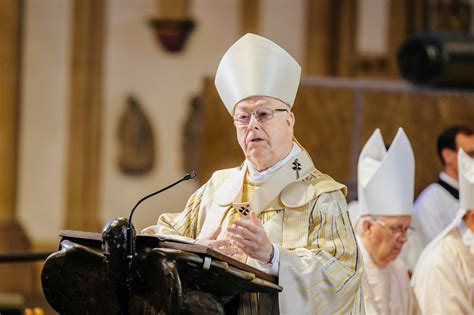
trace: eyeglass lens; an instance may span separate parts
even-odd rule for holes
[[[255,115],[256,120],[260,122],[264,122],[272,119],[275,111],[286,111],[284,112],[288,111],[283,109],[278,109],[274,110],[269,108],[260,108],[262,109],[258,109],[255,113],[244,112],[240,113],[236,113],[234,116],[234,121],[239,124],[248,124],[250,121],[252,115]]]

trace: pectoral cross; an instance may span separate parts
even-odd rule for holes
[[[299,179],[299,172],[301,169],[301,165],[298,160],[299,159],[295,159],[293,163],[292,162],[293,167],[292,168],[296,173],[296,179]]]
[[[246,216],[248,215],[250,211],[248,207],[249,206],[242,206],[238,208],[238,210],[242,215]]]

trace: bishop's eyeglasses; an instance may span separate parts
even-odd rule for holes
[[[275,113],[282,112],[287,112],[290,110],[286,109],[278,109],[264,108],[260,108],[253,112],[243,112],[235,113],[233,117],[235,126],[236,125],[242,126],[244,125],[248,125],[250,122],[252,114],[258,122],[265,122],[271,120],[274,116]]]
[[[376,217],[374,217],[370,216],[371,220],[385,228],[389,230],[392,234],[393,235],[406,235],[407,237],[413,235],[413,234],[415,230],[416,229],[411,226],[406,226],[406,227],[402,225],[392,226],[387,223],[381,219]]]

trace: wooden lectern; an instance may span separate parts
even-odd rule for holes
[[[45,296],[52,307],[61,314],[231,314],[236,312],[238,304],[238,295],[247,292],[259,292],[263,294],[275,295],[282,290],[276,278],[246,264],[233,259],[205,246],[186,243],[161,236],[138,235],[135,239],[136,252],[131,263],[126,256],[126,236],[124,228],[128,221],[124,219],[114,219],[105,226],[103,234],[77,231],[61,231],[60,250],[51,255],[45,262],[42,272],[42,285]]]

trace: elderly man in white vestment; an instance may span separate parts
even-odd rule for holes
[[[346,188],[316,169],[308,153],[293,137],[295,118],[291,111],[299,84],[301,69],[297,62],[283,49],[268,39],[248,33],[231,46],[223,57],[218,67],[215,82],[218,93],[233,119],[238,141],[246,158],[239,167],[214,172],[210,180],[191,196],[182,213],[160,215],[157,225],[147,228],[144,233],[161,233],[185,236],[232,256],[239,257],[250,265],[277,276],[283,291],[263,306],[261,295],[245,294],[240,297],[238,313],[265,314],[358,314],[364,312],[360,282],[362,271],[360,255],[348,214],[344,196]]]
[[[423,252],[416,266],[412,282],[421,310],[423,314],[474,314],[474,160],[461,149],[458,156],[460,210],[451,224],[436,238],[431,242]]]
[[[362,150],[358,162],[358,192],[359,202],[355,216],[356,229],[359,243],[364,261],[364,273],[362,278],[365,306],[367,314],[413,314],[417,312],[417,305],[409,280],[408,269],[402,260],[398,257],[403,246],[407,239],[407,234],[413,230],[410,226],[414,191],[414,155],[409,140],[401,127],[387,152],[379,129],[375,130]]]

